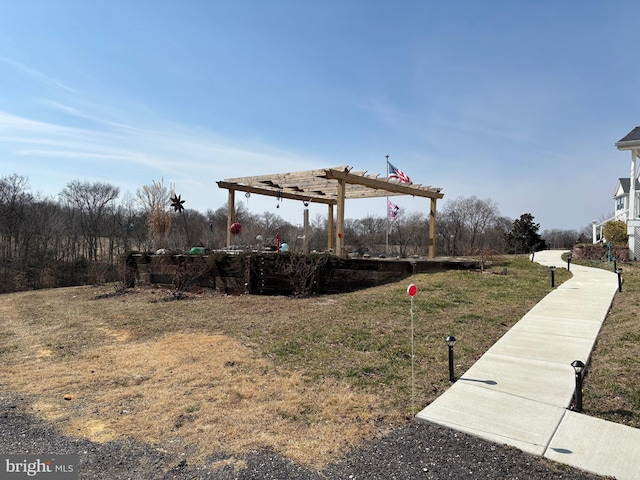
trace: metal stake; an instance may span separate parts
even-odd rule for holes
[[[410,308],[411,318],[411,384],[411,393],[412,397],[411,401],[412,407],[412,415],[415,415],[415,380],[414,365],[415,361],[414,350],[414,323],[413,300],[413,296],[411,296],[411,304]]]

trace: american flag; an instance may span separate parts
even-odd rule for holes
[[[402,183],[412,183],[409,177],[402,171],[398,169],[390,163],[388,163],[389,173],[388,175],[389,179],[396,179],[400,181]]]

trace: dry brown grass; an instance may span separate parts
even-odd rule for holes
[[[376,399],[372,394],[359,395],[346,385],[330,379],[319,385],[306,382],[300,373],[283,371],[238,342],[222,335],[188,334],[170,334],[156,340],[105,345],[60,362],[36,361],[28,368],[15,369],[8,377],[12,387],[37,400],[32,407],[35,412],[49,420],[61,422],[67,434],[85,436],[100,442],[125,436],[161,446],[174,443],[199,456],[221,451],[237,454],[253,449],[271,448],[296,461],[309,464],[312,460],[342,453],[375,429]],[[63,400],[64,395],[73,395],[72,401]],[[335,439],[325,445],[325,438]]]
[[[188,300],[166,302],[170,295],[160,290],[139,290],[125,295],[97,298],[111,290],[88,287],[17,293],[0,297],[0,359],[3,363],[0,388],[21,393],[28,399],[31,412],[57,424],[62,431],[100,441],[132,437],[168,450],[186,452],[204,462],[215,453],[240,454],[251,450],[272,449],[303,465],[319,468],[364,440],[408,420],[412,412],[410,372],[411,365],[409,300],[405,288],[411,282],[419,286],[414,306],[415,333],[416,405],[420,409],[448,388],[446,334],[456,334],[456,368],[462,373],[550,289],[547,269],[518,256],[504,261],[510,272],[506,276],[457,271],[416,275],[404,282],[346,294],[296,300],[284,297],[197,295]],[[556,274],[558,284],[569,276],[561,268]]]

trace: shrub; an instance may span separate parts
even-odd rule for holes
[[[603,235],[606,240],[612,243],[612,245],[623,245],[627,243],[628,239],[626,222],[619,220],[611,221],[606,223],[603,228]]]

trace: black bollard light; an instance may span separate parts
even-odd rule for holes
[[[582,377],[584,369],[586,366],[581,360],[576,360],[571,363],[571,365],[574,369],[575,375],[575,411],[579,413],[582,412]]]
[[[555,286],[555,272],[556,266],[551,266],[549,267],[551,274],[551,288],[554,288]]]
[[[449,374],[449,378],[450,382],[455,382],[454,367],[454,356],[453,349],[456,342],[456,338],[450,335],[445,338],[445,342],[447,343],[448,347],[448,354]]]
[[[567,270],[570,271],[570,266],[572,258],[572,252],[569,252],[567,256]]]
[[[617,267],[616,272],[618,276],[618,291],[621,292],[622,292],[622,285],[623,281],[622,276],[622,268],[618,268]]]

